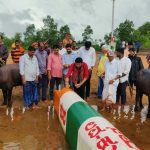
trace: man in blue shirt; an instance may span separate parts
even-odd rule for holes
[[[135,42],[136,52],[138,53],[140,49],[141,45],[142,44],[138,41]]]
[[[46,51],[45,52],[45,48],[44,43],[40,42],[38,45],[39,49],[36,50],[35,55],[38,61],[39,69],[40,73],[39,78],[38,88],[39,100],[41,96],[42,101],[45,101],[46,103],[47,98],[47,94],[48,82],[47,67],[47,59],[48,55]],[[42,89],[42,95],[40,94],[41,92]]]
[[[62,57],[63,61],[63,76],[64,86],[65,84],[65,77],[72,63],[74,63],[75,60],[77,56],[77,54],[72,51],[72,45],[71,44],[67,44],[65,48],[66,48],[66,52],[64,53]],[[70,85],[73,85],[71,83],[71,79],[70,81]]]

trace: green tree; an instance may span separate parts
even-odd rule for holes
[[[86,29],[85,27],[83,34],[82,32],[83,42],[84,42],[88,40],[92,40],[91,35],[93,34],[93,30],[90,25],[87,25]]]
[[[42,31],[43,37],[42,37],[44,41],[48,40],[49,38],[49,43],[50,45],[54,45],[54,44],[58,43],[59,38],[58,37],[59,32],[58,32],[57,28],[57,24],[51,16],[47,16],[47,17],[43,19],[44,27],[43,26]]]
[[[70,33],[70,29],[68,25],[64,25],[63,27],[62,25],[59,31],[59,40],[63,40],[66,34],[69,33]]]
[[[26,31],[22,34],[24,34],[24,42],[26,49],[29,45],[33,44],[31,43],[36,41],[36,29],[34,24],[31,24],[27,26]]]
[[[134,26],[133,21],[127,20],[126,21],[122,23],[121,22],[119,26],[115,31],[117,38],[122,41],[132,41],[132,37],[134,30]]]
[[[5,35],[3,40],[4,44],[8,47],[6,48],[10,48],[13,42],[14,42],[14,38],[10,38],[6,36]]]
[[[0,32],[0,36],[4,37],[5,36],[4,32]]]
[[[14,39],[16,40],[23,41],[21,40],[22,38],[22,34],[17,32],[18,33],[15,33]]]
[[[141,41],[141,32],[139,30],[135,30],[133,33],[132,39],[134,40],[132,41]]]
[[[150,33],[150,22],[147,22],[145,23],[141,26],[138,28],[138,30],[141,34],[142,35],[147,35],[148,33],[149,31]]]
[[[110,42],[111,37],[111,33],[107,34],[105,34],[104,39],[106,44],[108,45]]]

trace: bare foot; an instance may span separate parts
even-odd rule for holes
[[[48,102],[48,100],[43,100],[43,102],[47,104]]]
[[[100,111],[105,111],[105,107],[104,106],[101,110],[100,108]]]
[[[89,102],[90,100],[90,98],[88,96],[85,100],[87,101],[85,102]]]
[[[53,106],[53,100],[50,100],[50,106]]]
[[[33,107],[31,108],[35,109],[39,109],[41,108],[37,105],[33,105]]]

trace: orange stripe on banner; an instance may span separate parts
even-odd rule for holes
[[[65,93],[69,91],[73,91],[69,88],[64,88],[61,90],[55,90],[54,95],[54,107],[57,114],[58,116],[59,114],[59,105],[61,96]]]

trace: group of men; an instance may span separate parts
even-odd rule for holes
[[[101,54],[99,56],[98,75],[99,80],[98,89],[98,95],[99,99],[102,99],[104,103],[109,105],[111,107],[115,106],[114,107],[115,109],[116,104],[119,104],[123,106],[127,104],[126,97],[126,87],[129,85],[132,90],[134,84],[136,87],[136,75],[140,70],[144,68],[143,65],[141,58],[137,56],[137,52],[135,48],[132,46],[121,47],[116,50],[116,53],[109,51],[108,47],[105,45],[103,45]],[[136,88],[136,98],[140,97],[139,93],[138,88]],[[150,55],[146,56],[148,64],[150,64]]]
[[[61,50],[59,45],[54,45],[49,54],[49,56],[45,48],[45,46],[43,42],[39,42],[37,47],[35,43],[34,46],[30,46],[27,53],[20,57],[19,65],[20,69],[20,73],[22,78],[23,86],[23,94],[25,105],[28,107],[38,108],[38,101],[41,100],[46,102],[47,100],[47,91],[49,81],[50,83],[50,99],[51,105],[53,104],[54,92],[55,85],[57,90],[61,88],[62,85],[67,87],[71,87],[80,96],[84,99],[88,99],[90,95],[90,81],[92,72],[92,68],[94,67],[96,59],[95,49],[91,47],[91,42],[87,41],[86,43],[85,41],[85,46],[81,47],[78,51],[74,51],[72,50],[72,46],[71,44],[67,44],[64,46],[66,47]],[[63,51],[63,54],[60,52]]]
[[[17,39],[12,46],[11,54],[13,63],[19,63],[20,74],[22,79],[23,87],[23,93],[24,103],[26,107],[39,108],[38,103],[41,99],[44,103],[49,99],[52,106],[53,104],[54,92],[54,88],[59,89],[63,87],[72,88],[79,96],[88,101],[90,96],[90,82],[93,68],[96,62],[96,54],[95,50],[92,46],[90,41],[86,41],[84,45],[77,50],[74,47],[73,41],[71,38],[70,34],[67,34],[64,40],[57,45],[55,45],[50,49],[47,42],[35,42],[31,44],[28,49],[27,53],[24,54],[24,50],[21,45]],[[117,103],[119,104],[121,98],[121,105],[126,105],[126,89],[127,85],[133,86],[134,84],[136,87],[136,73],[144,68],[142,63],[141,58],[136,55],[136,50],[132,47],[119,48],[116,52],[112,51],[105,45],[103,45],[98,61],[99,65],[97,70],[98,80],[98,98],[102,100],[105,104],[109,104],[113,107]],[[4,60],[5,64],[8,57],[8,51],[6,47],[2,41],[2,37],[0,37],[0,60]],[[150,55],[147,55],[147,61],[150,67]],[[49,85],[49,98],[47,96],[47,91]],[[136,93],[137,98],[139,93],[137,88]],[[126,51],[128,51],[128,56]]]

